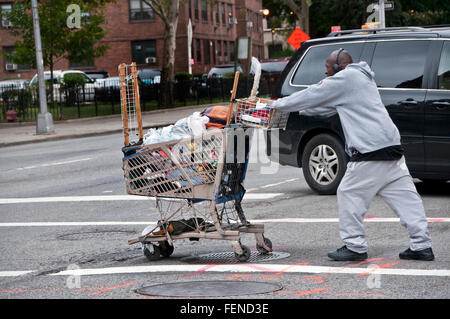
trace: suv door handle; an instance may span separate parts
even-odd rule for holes
[[[413,99],[405,99],[407,100],[403,100],[398,103],[403,104],[412,105],[416,105],[419,103]]]
[[[436,109],[440,110],[447,109],[445,108],[450,107],[450,102],[440,101],[434,101],[433,103],[432,101],[432,106],[433,104],[436,108]]]

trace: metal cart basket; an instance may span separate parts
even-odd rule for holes
[[[239,99],[235,100],[235,122],[241,124],[246,127],[264,128],[268,129],[275,128],[285,129],[288,119],[289,113],[278,110],[271,107],[273,102],[272,100],[255,97],[248,97],[250,98]]]
[[[135,74],[136,66],[123,64],[118,67],[121,80],[121,94],[125,141],[123,165],[127,194],[155,197],[160,218],[155,227],[147,227],[141,237],[129,240],[129,244],[142,243],[144,253],[149,260],[158,260],[161,256],[168,257],[173,253],[173,242],[178,239],[187,238],[191,240],[208,239],[230,240],[236,257],[240,261],[247,261],[250,256],[250,249],[241,243],[241,233],[254,233],[257,249],[262,255],[272,251],[272,243],[264,235],[264,225],[251,223],[247,221],[241,205],[245,190],[242,184],[247,170],[252,128],[244,128],[242,124],[232,124],[221,130],[211,130],[202,135],[184,139],[149,145],[142,145],[142,128],[137,83]],[[130,130],[137,133],[130,134]]]

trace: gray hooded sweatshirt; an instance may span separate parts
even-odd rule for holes
[[[304,90],[295,93],[287,97],[276,100],[272,106],[282,111],[289,112],[299,111],[303,115],[330,115],[338,113],[346,140],[346,151],[350,156],[354,149],[363,154],[381,149],[390,146],[401,145],[399,130],[392,121],[380,97],[374,78],[374,74],[366,62],[358,63],[350,64],[343,70],[332,76],[326,78]]]

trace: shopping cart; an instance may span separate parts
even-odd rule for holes
[[[254,233],[257,251],[264,255],[272,251],[272,242],[264,236],[264,225],[250,223],[246,218],[241,204],[245,191],[243,186],[248,164],[248,159],[253,128],[244,127],[241,123],[227,125],[225,129],[211,130],[202,135],[179,140],[149,145],[143,145],[141,118],[139,104],[139,92],[136,77],[136,66],[123,64],[119,66],[124,134],[125,141],[123,165],[127,194],[155,197],[159,220],[156,225],[147,227],[140,237],[129,240],[129,244],[141,243],[146,257],[150,260],[158,260],[161,256],[168,257],[174,252],[174,241],[180,239],[198,240],[202,239],[218,239],[231,241],[235,257],[240,261],[247,261],[251,254],[250,249],[241,243],[241,233]],[[238,75],[236,75],[232,96],[234,98]]]

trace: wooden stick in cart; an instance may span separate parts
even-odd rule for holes
[[[129,140],[128,115],[126,91],[125,76],[126,71],[125,68],[126,68],[125,64],[121,64],[119,67],[120,84],[121,98],[122,116],[123,122],[124,142],[125,146],[129,146],[130,143]]]
[[[233,87],[231,94],[230,104],[229,107],[227,119],[227,125],[230,124],[233,111],[233,104],[236,94],[239,77],[239,73],[238,70],[235,74],[234,80]]]
[[[143,143],[143,133],[142,120],[141,113],[140,100],[138,83],[136,63],[132,61],[131,67],[133,82],[134,95],[136,110],[137,119],[138,125],[139,143]]]

